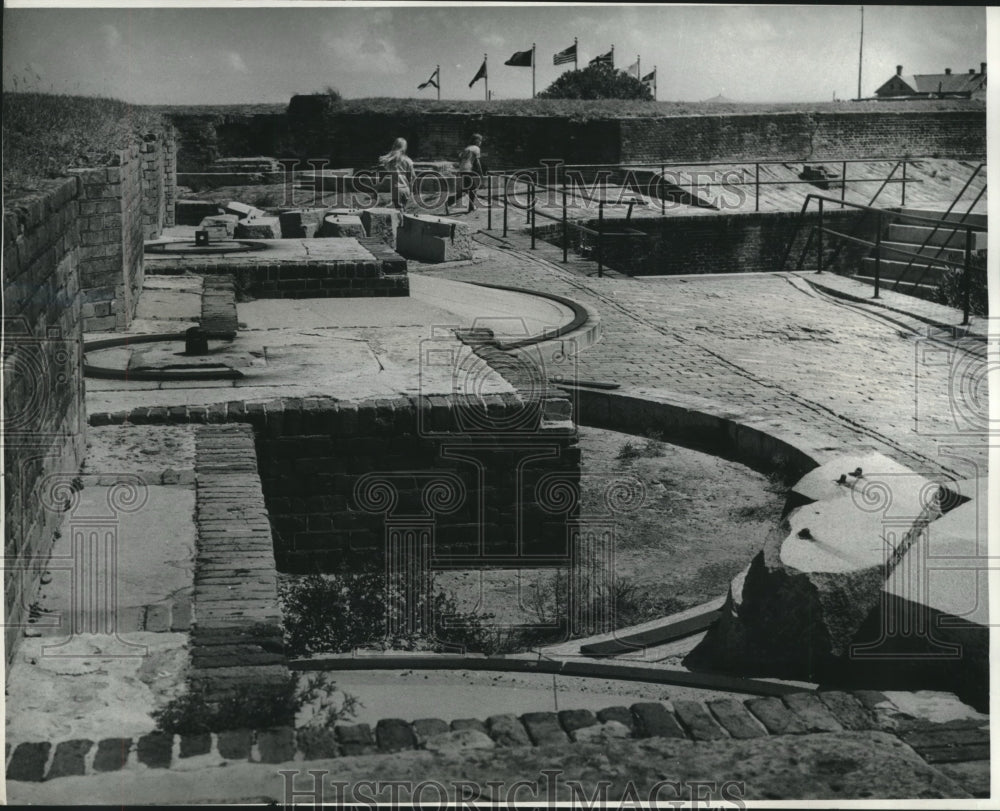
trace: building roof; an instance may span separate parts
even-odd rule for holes
[[[986,85],[986,73],[953,73],[901,75],[895,75],[875,91],[876,94],[899,95],[934,93],[966,93],[984,89]]]

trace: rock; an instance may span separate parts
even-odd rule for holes
[[[407,215],[403,216],[402,224],[396,234],[396,250],[404,257],[432,263],[469,259],[473,258],[471,232],[468,224],[457,220],[425,215]]]
[[[442,755],[455,755],[467,750],[481,749],[494,749],[497,744],[485,733],[475,729],[468,728],[441,733],[428,737],[423,744],[423,749]]]
[[[336,214],[328,213],[324,219],[317,233],[317,237],[326,238],[341,238],[345,237],[362,238],[366,236],[365,230],[360,216],[352,214]]]
[[[237,225],[235,231],[235,237],[239,239],[278,239],[281,235],[280,221],[277,217],[261,216],[256,218],[241,220]]]
[[[487,723],[491,737],[498,744],[502,746],[526,746],[531,744],[527,733],[518,718],[511,714],[495,715],[487,719]]]
[[[231,201],[224,206],[224,213],[235,215],[241,220],[266,216],[267,213],[255,207],[235,201]]]
[[[327,209],[319,208],[311,209],[294,209],[280,213],[279,218],[282,239],[294,238],[311,238],[315,237],[327,213]]]
[[[361,211],[361,220],[366,232],[367,236],[379,239],[391,247],[395,248],[397,231],[402,221],[402,214],[399,210],[391,208],[372,208]]]
[[[773,532],[748,568],[733,580],[719,619],[685,661],[690,668],[709,667],[748,674],[812,679],[834,667],[852,667],[851,651],[866,623],[881,603],[884,583],[902,555],[923,536],[929,523],[940,514],[937,484],[877,454],[862,457],[843,456],[808,473],[792,489],[799,502],[817,499],[791,510],[782,528]],[[846,485],[835,483],[846,474]],[[862,476],[852,475],[860,466]]]
[[[201,221],[199,227],[210,232],[210,239],[216,238],[214,235],[220,232],[224,235],[219,239],[234,238],[236,226],[239,221],[239,217],[234,214],[220,214],[205,217]]]
[[[584,727],[575,730],[570,734],[574,741],[585,743],[602,743],[612,739],[627,738],[631,737],[631,729],[620,722],[611,720],[603,723]]]

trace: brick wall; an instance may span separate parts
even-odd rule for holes
[[[567,525],[575,507],[560,502],[559,495],[578,481],[580,454],[567,400],[555,397],[532,403],[509,394],[482,397],[440,396],[341,402],[328,398],[282,399],[253,404],[236,401],[205,406],[138,408],[128,412],[90,415],[92,425],[246,422],[255,428],[260,476],[273,528],[277,563],[281,570],[311,572],[336,566],[348,551],[384,548],[387,522],[434,521],[436,549],[448,551],[451,564],[477,565],[480,526],[484,528],[483,543],[494,564],[507,555],[510,565],[526,566],[524,558],[516,559],[518,532],[524,540],[522,554],[538,556],[533,565],[567,564]],[[394,495],[388,509],[379,509],[378,494],[386,490],[364,477],[369,473],[381,480]]]
[[[395,136],[407,139],[409,156],[419,160],[455,160],[475,131],[487,136],[482,155],[489,170],[508,169],[533,165],[545,158],[562,158],[569,162],[616,162],[619,158],[619,121],[576,122],[569,119],[537,116],[494,116],[432,113],[424,114],[339,114],[311,109],[294,111],[287,115],[174,115],[171,119],[179,134],[179,172],[206,172],[218,158],[262,154],[279,158],[324,159],[333,167],[372,168],[381,154],[388,150]],[[311,168],[304,163],[299,168],[306,171]]]
[[[175,147],[172,133],[166,132],[150,136],[141,144],[137,143],[117,152],[113,166],[72,170],[82,185],[80,204],[81,285],[84,292],[83,307],[84,331],[101,331],[127,328],[133,317],[144,275],[143,241],[158,238],[164,226],[173,223],[176,192],[176,170]]]
[[[699,116],[647,119],[621,119],[621,158],[622,162],[742,160],[763,158],[797,160],[816,158],[870,158],[911,156],[986,156],[985,110],[909,112],[888,111],[873,112],[815,113],[777,113],[761,115]]]
[[[797,231],[799,212],[762,212],[758,213],[730,213],[723,216],[670,216],[657,219],[634,219],[629,224],[630,228],[645,232],[645,236],[630,238],[607,236],[601,246],[605,267],[633,275],[665,275],[707,273],[771,272],[779,270],[790,240],[795,239],[784,270],[794,270],[817,220],[815,212],[806,215]],[[868,216],[850,211],[825,212],[825,227],[869,240],[874,240],[874,224]],[[854,272],[869,249],[844,243],[834,257],[837,244],[828,236],[823,248],[827,269]],[[576,232],[570,229],[571,250],[596,258],[595,236]],[[540,237],[561,245],[561,225],[552,225],[537,229]],[[810,242],[804,257],[804,268],[816,268],[816,242]],[[615,221],[605,220],[605,228],[614,229]],[[596,228],[598,223],[592,220],[589,227]]]
[[[39,573],[46,564],[54,535],[62,520],[63,499],[71,498],[70,482],[79,471],[85,447],[84,382],[82,372],[80,257],[78,234],[78,182],[74,177],[42,182],[41,192],[4,199],[3,271],[4,275],[4,407],[3,438],[5,471],[5,651],[9,660],[29,603],[37,590]]]
[[[324,106],[322,96],[293,98],[288,114],[245,115],[191,114],[171,116],[180,138],[179,166],[181,172],[204,172],[219,158],[261,154],[280,158],[327,159],[333,167],[371,168],[396,136],[408,139],[410,157],[423,160],[453,160],[474,131],[485,134],[484,157],[488,169],[508,169],[536,165],[544,158],[560,158],[569,163],[596,163],[762,159],[865,158],[942,155],[956,157],[985,155],[985,110],[959,110],[774,113],[755,115],[716,115],[581,121],[558,117],[439,113],[340,113]]]

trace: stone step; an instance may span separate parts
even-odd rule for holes
[[[900,209],[900,214],[932,218],[954,223],[961,222],[963,226],[969,226],[983,230],[987,229],[988,222],[987,213],[971,212],[967,213],[959,204],[954,211],[948,212],[946,208],[938,209],[931,209],[907,207]]]
[[[944,279],[947,271],[944,267],[921,264],[915,260],[913,264],[908,266],[908,262],[904,260],[891,260],[883,258],[880,263],[880,277],[882,281],[897,280],[930,286],[936,285]],[[873,278],[875,273],[875,260],[872,256],[862,260],[861,267],[858,272],[859,276]]]
[[[945,245],[963,250],[965,245],[965,230],[954,231],[949,228],[939,228],[935,230],[933,226],[929,226],[910,224],[892,223],[885,236],[890,241],[897,241],[917,245]],[[987,246],[987,233],[976,230],[973,234],[973,250],[985,250]]]
[[[931,244],[911,243],[903,241],[883,241],[881,245],[883,257],[889,259],[899,259],[907,263],[911,257],[906,254],[916,254],[930,258],[962,264],[964,260],[964,246],[948,246]],[[907,252],[897,254],[896,250]]]
[[[929,301],[936,301],[938,289],[937,285],[917,284],[910,282],[902,281],[897,284],[894,280],[887,280],[883,277],[881,281],[881,289],[886,289],[886,285],[899,292]],[[873,277],[859,275],[855,275],[853,278],[861,282],[868,284],[873,284]]]

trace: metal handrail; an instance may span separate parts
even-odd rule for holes
[[[823,195],[811,194],[806,197],[800,215],[800,221],[811,200],[815,199],[818,204],[818,222],[815,232],[817,236],[817,273],[822,273],[824,265],[823,235],[827,234],[836,238],[875,249],[874,262],[874,298],[879,298],[880,286],[883,220],[887,216],[895,217],[938,225],[947,220],[897,212],[890,212],[863,204],[847,203]],[[824,202],[842,203],[852,208],[874,212],[878,219],[874,242],[838,232],[823,226]],[[972,228],[967,225],[963,263],[934,257],[923,257],[918,253],[899,248],[888,248],[890,252],[922,259],[929,268],[931,264],[953,268],[962,267],[963,317],[962,325],[969,324],[972,262]],[[798,222],[789,243],[781,269],[798,234],[800,222]],[[927,273],[926,268],[920,279]],[[896,285],[902,278],[902,273]]]
[[[961,218],[952,229],[947,240],[939,248],[936,255],[940,254],[945,248],[947,243],[953,235],[957,233],[959,227],[966,219],[986,191],[986,186],[984,185]],[[953,200],[943,216],[942,221],[946,221],[959,200],[983,168],[983,164],[979,164]],[[928,245],[930,240],[938,231],[939,224],[936,224],[930,233],[926,235],[919,249],[923,250]],[[902,273],[904,273],[912,267],[912,259]],[[920,281],[926,274],[926,270],[921,274]],[[897,280],[894,290],[898,288],[899,280]]]

